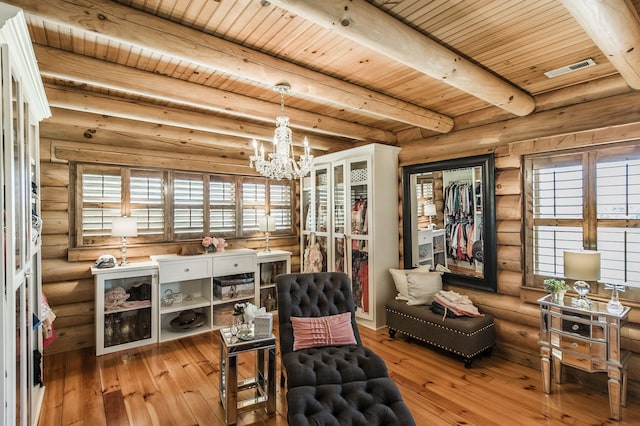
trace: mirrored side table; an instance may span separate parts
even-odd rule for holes
[[[543,389],[546,394],[551,393],[551,377],[553,373],[556,383],[562,383],[562,366],[566,365],[589,372],[606,372],[609,378],[608,389],[611,417],[620,420],[620,407],[626,405],[627,367],[630,352],[620,350],[621,329],[628,319],[630,308],[626,306],[620,314],[608,312],[606,303],[593,301],[587,309],[572,306],[571,297],[565,297],[563,301],[554,302],[550,294],[538,300],[541,311],[541,328],[540,337]]]
[[[276,338],[272,333],[270,337],[244,340],[236,335],[232,335],[230,328],[221,328],[220,333],[220,376],[219,389],[220,399],[225,411],[225,420],[227,425],[236,424],[238,413],[264,408],[269,415],[276,413],[276,376],[275,372],[276,360]],[[255,352],[255,370],[254,377],[238,380],[238,358],[241,353]],[[238,393],[254,389],[250,397],[239,400]]]

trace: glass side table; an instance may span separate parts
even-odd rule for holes
[[[227,425],[236,424],[238,413],[264,408],[269,415],[274,414],[276,410],[276,376],[275,372],[276,360],[276,338],[272,333],[270,337],[245,340],[231,334],[231,328],[221,328],[220,333],[220,384],[219,389],[220,399],[225,411],[225,420]],[[247,352],[254,352],[256,357],[254,377],[238,381],[238,355]],[[256,389],[250,398],[238,400],[239,392]]]
[[[620,420],[620,407],[626,405],[627,375],[627,368],[630,352],[621,350],[620,344],[622,327],[627,321],[630,310],[628,306],[620,313],[609,313],[606,304],[594,300],[589,308],[580,308],[573,305],[570,297],[565,297],[562,301],[554,302],[550,294],[538,300],[541,311],[541,326],[540,339],[542,370],[543,389],[548,395],[551,391],[551,377],[553,373],[556,383],[562,383],[562,365],[566,365],[589,372],[606,372],[609,378],[608,387],[611,417]]]

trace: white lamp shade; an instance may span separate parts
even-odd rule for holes
[[[275,218],[268,215],[264,216],[264,217],[260,218],[259,225],[259,231],[264,232],[271,232],[275,231],[276,226],[275,222]]]
[[[564,251],[564,276],[571,279],[589,281],[600,280],[600,253],[596,251]]]
[[[118,217],[113,219],[112,226],[112,231],[111,235],[115,237],[133,237],[137,236],[137,222],[135,218],[129,217]]]
[[[425,202],[424,209],[424,215],[427,216],[436,216],[437,212],[436,213],[436,208],[435,204],[426,204]]]

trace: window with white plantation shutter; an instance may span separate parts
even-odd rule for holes
[[[265,178],[132,168],[128,167],[74,164],[75,171],[76,191],[73,198],[76,206],[72,211],[77,212],[75,247],[115,244],[120,240],[110,236],[113,217],[130,216],[136,218],[138,225],[138,236],[129,240],[135,244],[199,240],[208,235],[229,238],[257,237],[259,220],[269,211],[276,219],[276,233],[282,235],[293,235],[295,231],[292,226],[294,203],[292,198],[294,181],[271,181]]]
[[[129,190],[130,208],[130,216],[134,217],[137,221],[138,235],[158,235],[164,237],[165,232],[164,197],[164,180],[163,173],[159,171],[139,170],[131,170]]]
[[[242,182],[242,212],[243,234],[250,234],[259,231],[259,221],[261,217],[265,216],[267,211],[266,186],[266,179],[248,178]]]
[[[81,242],[90,244],[95,241],[105,237],[110,237],[113,218],[121,216],[122,200],[122,188],[120,172],[117,170],[92,167],[78,169],[81,176],[80,187],[81,199],[80,206],[81,216],[79,234]]]
[[[204,233],[204,185],[203,176],[195,174],[192,175],[182,174],[175,176],[173,180],[173,193],[174,207],[173,211],[174,223],[174,232],[177,234],[193,234],[195,237]]]
[[[292,190],[291,185],[280,183],[271,183],[269,186],[269,204],[270,210],[269,215],[275,218],[276,232],[281,231],[290,231],[292,228],[292,214],[290,206],[291,206]]]
[[[212,175],[210,178],[209,196],[210,214],[210,234],[223,237],[232,237],[236,235],[237,221],[236,204],[237,200],[236,195],[236,180],[230,177]]]
[[[545,278],[564,276],[563,254],[565,250],[595,249],[601,253],[601,280],[605,282],[625,282],[640,287],[640,146],[626,145],[612,148],[608,147],[562,154],[528,156],[525,160],[525,183],[526,214],[525,239],[527,243],[527,281],[540,286]]]

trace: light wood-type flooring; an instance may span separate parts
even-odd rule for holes
[[[223,425],[223,409],[219,399],[219,340],[217,331],[188,338],[97,357],[92,348],[45,356],[46,395],[39,425]],[[617,422],[609,418],[608,398],[606,394],[593,391],[574,383],[554,384],[552,395],[542,393],[539,371],[506,361],[494,355],[475,360],[472,369],[465,369],[460,360],[403,338],[390,339],[385,329],[374,331],[361,328],[362,341],[385,359],[391,376],[397,384],[418,425],[602,425],[607,424],[640,425],[640,405],[631,399],[622,410],[622,420]],[[277,414],[268,418],[264,412],[249,412],[239,415],[238,425],[286,425],[286,402],[282,388],[277,389]],[[240,361],[240,375],[248,377],[252,370],[253,357],[245,356]]]

